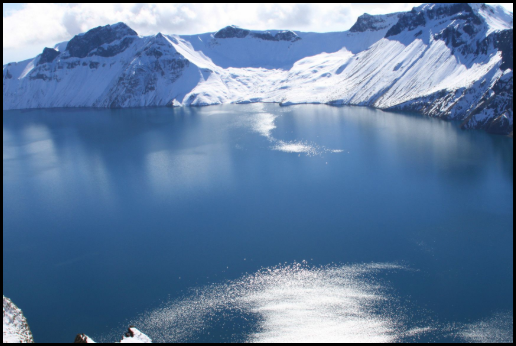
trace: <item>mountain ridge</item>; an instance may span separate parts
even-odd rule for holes
[[[196,35],[168,35],[140,36],[125,24],[121,23],[95,28],[68,41],[63,51],[64,43],[48,48],[35,58],[3,66],[4,97],[3,109],[67,107],[200,106],[227,103],[276,102],[285,105],[303,103],[322,103],[334,105],[359,105],[391,110],[413,111],[440,118],[460,121],[463,128],[480,128],[494,133],[509,134],[513,127],[512,74],[513,62],[512,13],[484,4],[424,4],[409,11],[384,15],[361,15],[349,31],[329,33],[309,33],[285,30],[257,31],[228,26],[216,32]]]

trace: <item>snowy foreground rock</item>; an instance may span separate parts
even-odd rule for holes
[[[131,326],[125,334],[123,338],[120,342],[121,343],[152,343],[152,340],[146,335],[142,333],[137,329],[132,326]]]
[[[129,326],[128,330],[120,341],[120,343],[152,343],[152,340],[146,335],[141,332],[133,326]],[[96,343],[91,338],[84,334],[78,334],[75,339],[74,343]]]
[[[3,296],[3,343],[35,343],[28,324],[22,312],[10,299]],[[141,332],[133,326],[130,326],[120,341],[120,343],[152,343],[152,340],[148,336]],[[75,339],[74,343],[96,343],[91,338],[84,334],[78,334]]]
[[[34,342],[32,334],[25,318],[22,312],[10,299],[3,296],[3,343],[32,343]]]
[[[499,7],[482,4],[424,4],[408,12],[373,16],[366,14],[361,16],[349,31],[329,33],[308,33],[289,31],[254,31],[230,26],[213,33],[185,36],[160,34],[143,37],[123,23],[99,27],[45,50],[35,58],[3,66],[3,109],[70,107],[200,106],[227,103],[274,102],[284,105],[304,103],[322,103],[336,105],[359,105],[391,110],[412,111],[440,118],[460,121],[463,128],[482,128],[494,133],[507,134],[513,131],[513,14]]]

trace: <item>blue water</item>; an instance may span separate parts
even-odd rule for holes
[[[54,110],[8,111],[3,113],[3,293],[23,310],[37,342],[71,342],[77,333],[85,333],[101,341],[115,341],[131,322],[158,341],[254,341],[272,335],[282,340],[286,333],[273,322],[279,317],[305,329],[316,326],[309,320],[295,320],[288,308],[267,310],[262,307],[283,297],[271,288],[313,287],[291,297],[299,311],[331,310],[336,329],[325,334],[343,338],[355,332],[349,325],[345,336],[339,334],[346,319],[345,291],[338,291],[348,284],[358,292],[372,290],[392,305],[365,313],[380,319],[404,314],[404,329],[429,327],[412,341],[467,341],[464,331],[492,322],[484,334],[505,332],[512,341],[513,283],[513,139],[477,131],[461,131],[457,124],[418,116],[385,112],[368,108],[313,105],[282,107],[270,104],[216,106],[200,108],[165,108],[110,110]],[[159,318],[169,329],[150,323],[149,316],[158,311],[170,311]],[[364,277],[355,278],[353,266],[366,266]],[[228,297],[237,297],[247,307],[235,309]],[[281,265],[273,281],[267,268]],[[177,321],[177,306],[188,312]],[[375,333],[383,337],[390,332],[376,327]],[[322,295],[331,305],[316,305]],[[250,291],[262,294],[259,299],[250,298]],[[263,283],[256,287],[256,278],[265,278]],[[205,301],[218,301],[216,309]],[[187,326],[193,333],[180,334]],[[369,269],[380,264],[388,268]],[[306,260],[301,269],[295,265]]]

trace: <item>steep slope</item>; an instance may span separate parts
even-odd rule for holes
[[[30,329],[24,316],[22,312],[10,299],[3,296],[3,343],[33,343],[34,341]]]
[[[484,128],[499,133],[512,132],[512,27],[512,22],[496,21],[495,29],[490,23],[494,22],[491,17],[486,18],[481,15],[484,8],[462,4],[444,4],[432,6],[425,5],[403,15],[396,24],[390,28],[384,37],[364,51],[356,54],[345,51],[333,54],[324,54],[304,59],[296,63],[289,73],[287,84],[298,86],[283,94],[283,103],[300,103],[306,100],[324,103],[363,105],[386,109],[416,111],[424,114],[463,121],[463,126],[469,128]]]
[[[513,60],[513,15],[502,8],[479,4],[425,4],[408,12],[377,16],[363,14],[349,31],[334,33],[307,33],[288,31],[255,31],[229,26],[214,33],[187,36],[163,35],[140,37],[123,23],[93,29],[51,49],[47,48],[35,59],[3,66],[4,109],[59,107],[112,107],[206,105],[226,103],[277,102],[285,105],[297,103],[317,103],[362,105],[385,109],[411,111],[461,122],[464,128],[482,128],[495,133],[511,133],[513,126],[512,78]]]
[[[434,35],[434,39],[444,42],[457,63],[450,77],[444,80],[433,90],[392,107],[394,109],[417,111],[428,115],[451,119],[460,120],[464,128],[483,128],[494,133],[507,134],[513,131],[513,91],[512,80],[513,58],[513,20],[512,13],[507,13],[500,7],[494,7],[478,4],[456,4],[449,6],[434,6],[424,5],[419,8],[419,13],[432,20],[439,20],[444,16],[452,17],[453,21]]]

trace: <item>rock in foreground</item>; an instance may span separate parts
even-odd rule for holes
[[[3,343],[33,343],[34,341],[33,337],[28,324],[22,312],[10,299],[3,296]]]

